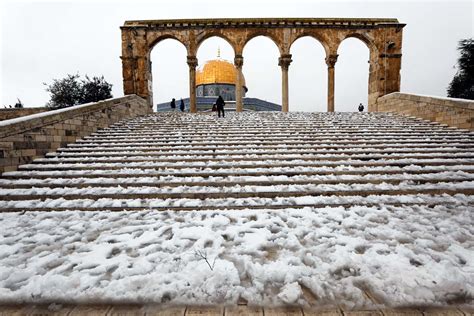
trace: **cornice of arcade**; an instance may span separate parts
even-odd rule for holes
[[[201,29],[206,28],[253,28],[257,27],[274,28],[299,27],[304,28],[374,28],[392,27],[403,28],[406,24],[401,23],[395,18],[221,18],[219,19],[178,19],[156,20],[137,20],[125,21],[121,29],[138,29],[142,28],[153,29],[179,29],[184,28],[188,29],[197,28]]]

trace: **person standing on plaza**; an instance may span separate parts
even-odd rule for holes
[[[363,112],[364,111],[364,107],[362,103],[360,103],[358,107],[359,112]]]
[[[225,117],[224,109],[225,103],[224,99],[219,94],[219,96],[216,101],[216,106],[218,114],[218,116],[219,118],[221,113],[222,113],[222,117]]]
[[[172,98],[172,101],[170,102],[170,106],[173,112],[176,108],[176,105],[175,98]]]
[[[181,99],[180,102],[180,108],[181,112],[184,112],[185,108],[185,105],[183,99]]]

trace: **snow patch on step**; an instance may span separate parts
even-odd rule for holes
[[[150,211],[132,212],[27,212],[23,214],[0,213],[0,302],[35,303],[54,301],[82,302],[107,301],[147,302],[181,304],[235,304],[241,296],[250,303],[270,305],[289,304],[305,305],[311,303],[302,291],[303,287],[318,299],[317,304],[342,304],[350,307],[363,308],[371,305],[363,291],[368,291],[389,306],[448,304],[453,301],[469,303],[474,293],[474,252],[471,246],[473,221],[469,209],[443,206],[428,208],[422,206],[404,207],[375,207],[355,206],[350,208],[290,209],[276,211],[252,210],[239,211],[163,212]]]

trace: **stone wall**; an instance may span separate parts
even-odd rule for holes
[[[375,108],[376,111],[383,112],[393,112],[417,117],[428,120],[446,124],[450,126],[474,130],[474,101],[462,99],[435,97],[395,92],[378,98]]]
[[[16,170],[17,166],[21,164],[29,163],[33,160],[81,138],[121,120],[147,114],[152,111],[145,100],[135,95],[129,96],[76,106],[64,109],[55,110],[0,122],[0,172]]]
[[[5,120],[11,119],[23,116],[39,113],[47,111],[48,109],[44,107],[40,107],[42,108],[19,108],[21,109],[16,108],[12,108],[0,109],[0,121]]]

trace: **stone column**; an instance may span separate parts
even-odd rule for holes
[[[334,55],[329,55],[326,59],[326,63],[328,67],[328,85],[327,106],[327,112],[334,112],[335,108],[334,95],[335,97],[335,66],[337,59],[338,55],[336,54],[332,54]]]
[[[242,81],[243,75],[242,77],[243,56],[241,55],[236,55],[234,59],[234,64],[237,70],[236,75],[236,85],[235,89],[236,105],[236,112],[242,112],[243,110],[242,94],[242,89],[243,79]]]
[[[127,57],[121,56],[122,62],[123,83],[123,87],[124,95],[137,94],[136,82],[137,62],[137,58],[131,57]]]
[[[288,72],[289,66],[292,61],[291,56],[293,55],[289,54],[283,54],[279,59],[279,66],[281,67],[282,71],[282,112],[288,112],[289,110],[289,104],[288,85],[289,87],[288,80]]]
[[[190,106],[190,111],[191,113],[195,113],[197,112],[196,99],[196,68],[198,64],[198,59],[194,56],[187,56],[187,63],[189,67],[189,84],[190,100],[189,98]]]

